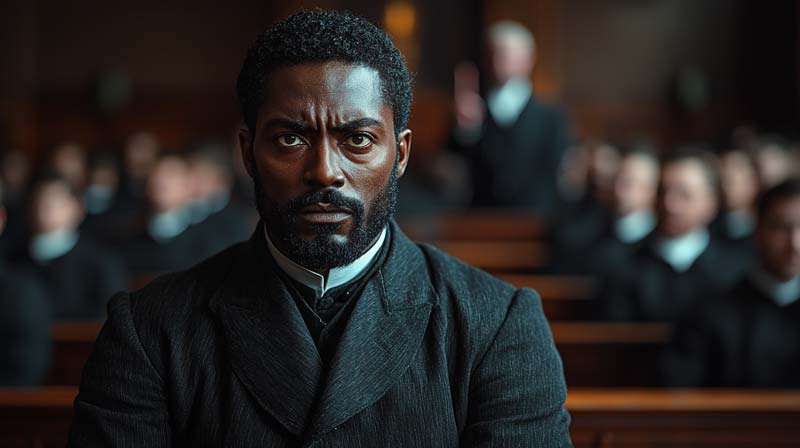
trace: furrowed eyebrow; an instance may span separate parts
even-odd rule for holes
[[[381,121],[371,118],[362,118],[338,125],[332,128],[334,130],[340,132],[351,132],[356,130],[360,128],[369,127],[384,127]]]
[[[297,132],[302,132],[307,130],[311,128],[304,123],[300,121],[293,120],[281,118],[275,118],[269,120],[264,123],[263,128],[272,127],[285,128]]]

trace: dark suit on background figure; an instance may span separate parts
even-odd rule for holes
[[[473,196],[471,205],[479,207],[495,207],[523,209],[545,216],[552,214],[556,205],[557,191],[556,184],[557,174],[563,155],[569,144],[569,127],[566,115],[560,108],[542,103],[533,95],[530,79],[536,60],[536,50],[533,35],[520,24],[512,22],[498,22],[489,28],[486,38],[487,51],[486,91],[482,98],[478,93],[479,84],[477,69],[465,63],[456,70],[455,93],[456,125],[454,131],[453,147],[466,159],[472,179]]]
[[[800,178],[779,184],[764,193],[758,207],[758,222],[754,235],[759,263],[736,287],[723,293],[715,300],[700,304],[681,321],[676,330],[665,359],[665,380],[668,385],[687,387],[716,386],[720,387],[793,388],[800,387]]]

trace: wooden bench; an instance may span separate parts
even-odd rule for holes
[[[450,239],[431,242],[439,249],[469,264],[494,274],[503,273],[531,273],[539,271],[548,266],[550,262],[550,245],[541,241],[526,240],[522,241],[504,240],[454,240]]]
[[[399,223],[404,232],[413,240],[435,241],[448,239],[461,240],[540,240],[546,238],[549,232],[547,226],[543,220],[536,216],[520,212],[477,209],[449,213],[436,216],[403,219]]]
[[[518,287],[534,288],[541,297],[544,310],[548,320],[552,322],[561,321],[590,321],[597,318],[600,314],[599,310],[593,296],[594,281],[591,277],[573,276],[498,274],[499,278]]]
[[[691,447],[722,447],[743,448],[800,446],[800,391],[728,390],[593,389],[572,388],[569,392],[566,405],[572,416],[571,437],[576,448]],[[50,387],[37,390],[0,390],[0,447],[64,447],[73,415],[72,404],[77,390],[71,387]]]
[[[800,391],[746,390],[586,389],[574,388],[569,391],[567,406],[572,415],[571,434],[575,448],[692,447],[728,447],[733,448],[800,447]]]
[[[551,327],[556,345],[562,358],[567,384],[571,387],[641,387],[656,386],[660,384],[660,360],[663,349],[671,336],[672,328],[670,324],[652,323],[557,322],[552,322]]]
[[[563,360],[567,383],[570,387],[577,386],[605,387],[618,386],[640,387],[658,385],[659,375],[659,358],[663,347],[670,335],[671,326],[664,324],[574,322],[552,322],[551,326],[556,344]],[[46,384],[51,385],[77,385],[84,365],[90,354],[101,324],[94,322],[57,323],[53,328],[54,345],[53,362]]]

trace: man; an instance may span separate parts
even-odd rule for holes
[[[7,264],[5,259],[0,253],[0,355],[0,387],[37,386],[42,382],[49,366],[51,346],[50,331],[50,308],[43,289],[30,272],[19,267],[12,267]],[[2,235],[7,221],[7,216],[3,201],[3,185],[0,183],[0,235]]]
[[[479,94],[478,74],[474,67],[464,66],[456,71],[455,88],[456,125],[454,131],[455,148],[465,156],[471,171],[474,196],[472,202],[473,206],[523,208],[545,215],[554,211],[556,196],[556,175],[564,152],[569,144],[569,134],[566,116],[561,110],[541,103],[534,98],[529,78],[536,63],[535,39],[527,29],[515,22],[499,22],[490,27],[487,36],[488,64],[489,68],[488,91],[484,99]]]
[[[406,127],[411,101],[410,80],[401,56],[387,35],[365,20],[341,13],[316,11],[295,14],[259,37],[245,61],[236,84],[246,126],[239,132],[242,155],[254,183],[261,222],[249,242],[239,244],[187,271],[165,276],[138,292],[118,295],[109,306],[110,316],[84,372],[70,445],[319,446],[570,446],[562,367],[537,297],[531,290],[518,290],[433,249],[411,243],[390,219],[396,196],[396,181],[405,172],[411,147],[411,131]]]
[[[659,162],[657,156],[648,147],[640,146],[628,150],[622,156],[617,174],[613,182],[613,217],[609,221],[603,235],[591,244],[584,257],[587,264],[587,271],[592,274],[601,276],[614,267],[627,263],[644,240],[653,230],[656,224],[655,205],[659,180]]]
[[[73,320],[104,319],[106,306],[109,296],[127,286],[127,273],[117,257],[103,248],[88,236],[80,233],[78,228],[85,215],[81,199],[73,188],[71,181],[58,174],[47,173],[36,180],[30,196],[29,218],[31,225],[31,235],[27,245],[15,258],[15,264],[30,269],[46,290],[54,319]]]
[[[732,286],[746,267],[748,261],[731,255],[727,247],[712,239],[708,226],[717,213],[719,201],[719,184],[713,157],[700,150],[684,149],[674,153],[664,161],[661,172],[657,205],[658,224],[654,232],[631,259],[630,263],[620,265],[607,275],[601,294],[609,318],[616,320],[653,321],[674,321],[693,305]]]
[[[770,189],[763,195],[758,208],[758,221],[755,237],[760,258],[760,264],[732,289],[719,298],[696,308],[678,328],[669,352],[666,373],[668,383],[675,386],[765,387],[794,388],[800,387],[800,179],[786,181]]]
[[[173,154],[164,154],[158,158],[147,178],[145,185],[145,196],[147,207],[133,222],[127,239],[122,242],[122,250],[129,270],[133,275],[135,284],[141,285],[142,280],[151,280],[154,275],[177,269],[185,269],[203,258],[199,255],[205,253],[201,236],[191,225],[190,213],[187,205],[190,197],[190,174],[188,164],[184,158]]]
[[[721,240],[737,251],[741,257],[755,258],[755,249],[753,239],[753,233],[755,226],[755,210],[761,184],[759,178],[758,169],[754,159],[751,154],[743,150],[734,148],[721,151],[719,160],[721,183],[725,206],[711,227],[713,233]]]
[[[232,191],[235,180],[230,156],[231,150],[227,145],[216,142],[208,142],[195,146],[188,157],[192,197],[189,203],[189,209],[192,223],[197,229],[202,243],[201,259],[216,253],[230,245],[247,239],[253,228],[254,220],[232,200]]]

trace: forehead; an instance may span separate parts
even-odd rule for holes
[[[665,165],[662,174],[662,179],[664,183],[678,183],[687,186],[703,186],[707,188],[711,187],[711,182],[706,172],[704,167],[700,161],[693,159],[683,159],[669,162]]]
[[[368,117],[377,119],[386,118],[381,116],[388,112],[391,121],[391,108],[385,103],[382,93],[380,76],[377,71],[369,67],[337,61],[326,61],[300,64],[277,68],[271,71],[265,82],[265,99],[259,113],[259,120],[280,117],[306,121],[315,117],[323,116],[334,121],[346,121]]]

